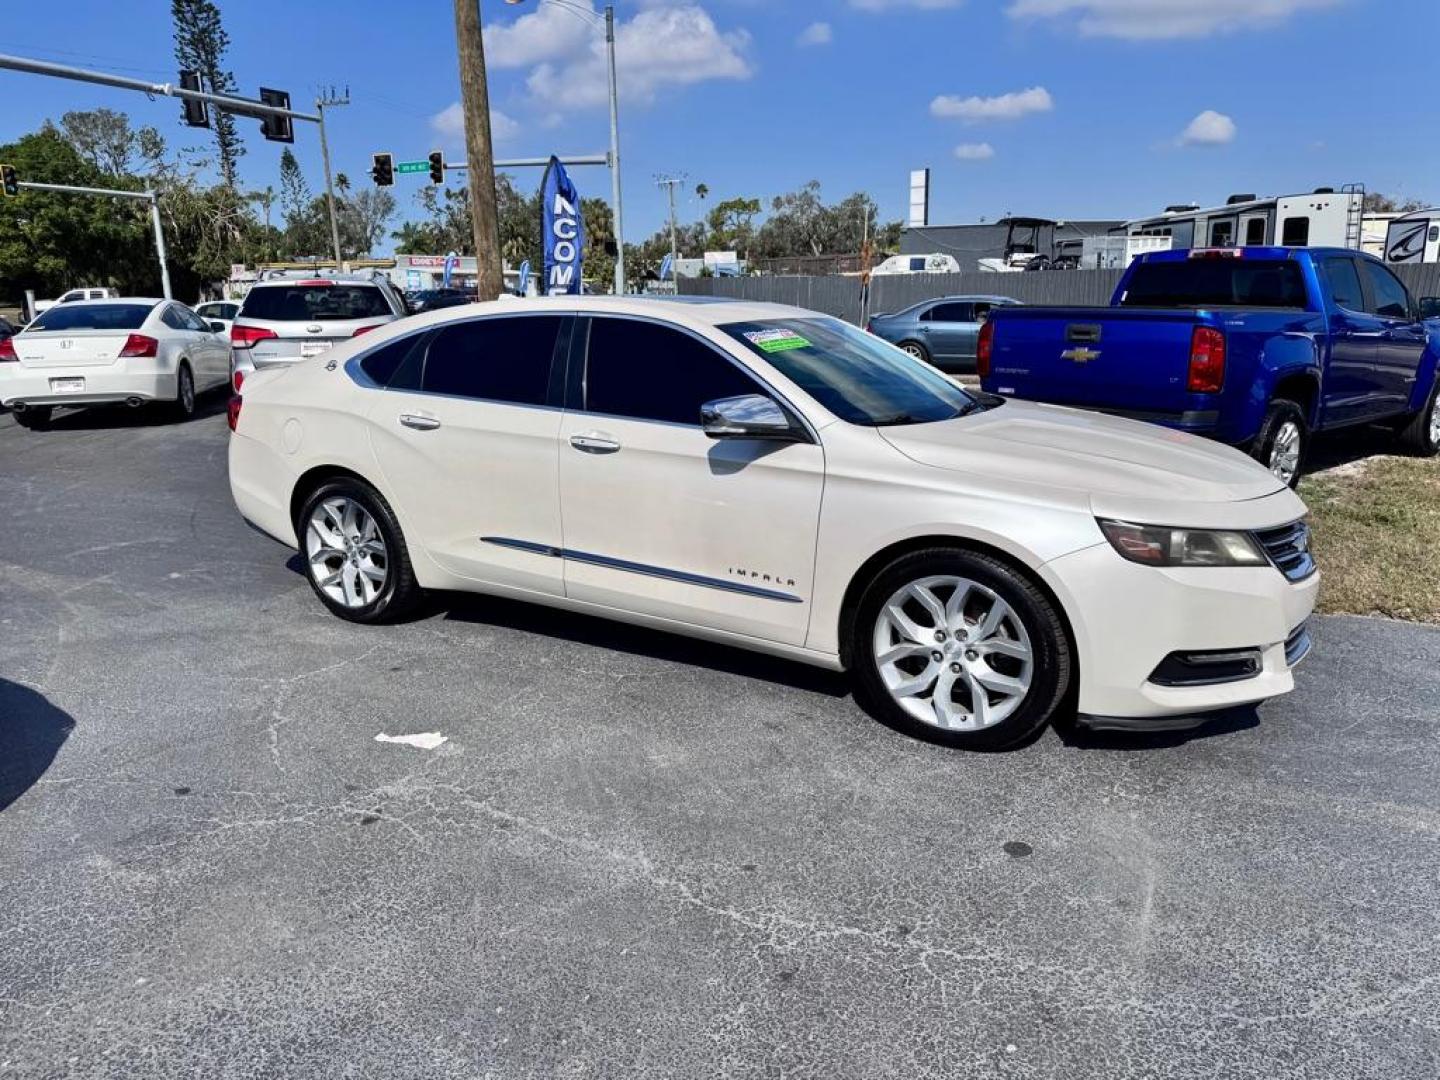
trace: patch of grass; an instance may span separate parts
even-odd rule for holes
[[[1302,480],[1299,492],[1310,508],[1313,550],[1323,575],[1318,610],[1330,613],[1377,615],[1440,624],[1440,459],[1381,456],[1315,474]]]

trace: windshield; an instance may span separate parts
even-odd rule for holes
[[[244,318],[277,321],[343,320],[384,317],[393,314],[379,288],[367,285],[331,284],[296,284],[255,288],[246,297],[241,312]]]
[[[110,304],[73,304],[52,307],[42,314],[26,328],[26,332],[85,330],[137,330],[143,323],[156,305],[135,303],[114,303]]]
[[[1299,266],[1292,260],[1259,260],[1226,257],[1144,262],[1135,267],[1120,305],[1127,307],[1210,307],[1225,306],[1306,308],[1306,290]]]
[[[790,320],[739,322],[718,327],[799,386],[837,417],[854,424],[877,426],[930,422],[952,419],[978,409],[978,401],[934,369],[880,339],[834,318],[801,318]]]

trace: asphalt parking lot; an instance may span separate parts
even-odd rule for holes
[[[1296,694],[1191,736],[1091,737],[1064,731],[1009,755],[969,756],[899,736],[856,708],[839,677],[727,649],[488,599],[448,597],[420,622],[359,628],[327,616],[279,546],[242,525],[228,499],[223,404],[202,399],[203,419],[177,426],[131,412],[62,415],[51,432],[26,432],[0,414],[0,1076],[709,1077],[1426,1078],[1440,1072],[1440,629],[1349,617],[1322,619]],[[431,731],[447,740],[432,750],[375,739]]]

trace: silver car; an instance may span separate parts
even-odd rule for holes
[[[401,318],[408,313],[403,298],[383,274],[322,274],[306,273],[262,278],[248,292],[230,328],[232,386],[238,391],[247,373],[275,364],[290,363],[321,353],[334,345]]]
[[[979,331],[991,309],[997,306],[1017,304],[1021,301],[1006,296],[948,296],[926,300],[894,314],[885,313],[872,315],[866,330],[899,346],[912,355],[950,373],[973,372]]]

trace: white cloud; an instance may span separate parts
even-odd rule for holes
[[[1196,116],[1187,126],[1178,138],[1179,145],[1197,145],[1210,146],[1227,144],[1233,141],[1237,132],[1236,124],[1229,116],[1212,110],[1205,110]]]
[[[995,151],[989,143],[968,143],[957,145],[954,150],[954,156],[958,159],[964,161],[978,161],[989,160],[995,156]]]
[[[704,8],[693,5],[647,7],[616,28],[617,75],[622,99],[649,103],[664,86],[677,86],[718,79],[747,79],[753,72],[743,54],[751,41],[745,30],[721,32]],[[585,50],[560,60],[538,64],[527,77],[526,85],[534,104],[552,110],[601,105],[608,101],[605,44],[601,35],[594,36]]]
[[[456,101],[430,118],[431,129],[450,145],[463,145],[465,140],[465,129],[464,114],[461,103]],[[499,143],[508,140],[518,134],[520,127],[518,122],[500,110],[491,109],[491,124],[492,140]]]
[[[519,68],[571,54],[582,49],[597,33],[596,28],[585,18],[559,5],[541,3],[531,11],[508,23],[491,23],[484,31],[485,58],[487,67],[497,69]],[[593,12],[592,0],[575,0],[578,4]]]
[[[1014,19],[1041,19],[1073,16],[1081,34],[1140,40],[1197,37],[1282,21],[1298,11],[1337,5],[1344,0],[1011,0],[1005,14]]]
[[[806,27],[796,39],[797,44],[801,46],[816,46],[829,44],[833,39],[832,29],[829,23],[823,22],[813,22]]]
[[[959,7],[965,0],[850,0],[850,7],[863,11],[875,12],[903,8],[933,10]]]
[[[941,95],[933,99],[929,107],[932,116],[943,118],[957,118],[970,122],[1017,119],[1031,113],[1048,112],[1053,108],[1053,99],[1045,88],[1037,87],[986,98],[972,96],[964,99],[951,95]]]

